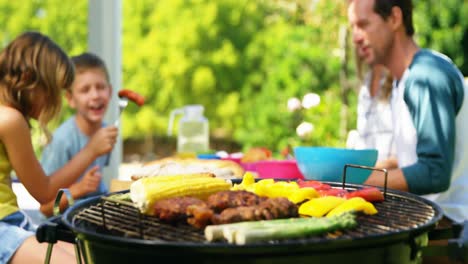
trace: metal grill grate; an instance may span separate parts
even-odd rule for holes
[[[161,222],[158,218],[141,214],[131,203],[119,202],[106,197],[103,197],[99,202],[84,209],[77,212],[73,217],[72,221],[74,226],[91,230],[99,234],[114,235],[114,236],[156,241],[199,243],[206,243],[202,230],[197,230],[186,224],[182,224],[173,225]],[[321,242],[325,240],[338,239],[361,238],[396,233],[403,231],[415,229],[424,225],[434,218],[436,212],[434,208],[429,204],[420,199],[413,198],[403,194],[391,193],[387,193],[385,202],[374,203],[379,213],[373,216],[359,215],[357,218],[359,224],[356,229],[316,237],[306,238],[309,242]],[[210,242],[213,243],[226,243],[224,242]],[[346,188],[352,190],[357,188]]]
[[[198,242],[204,240],[203,232],[195,229],[185,224],[181,224],[173,225],[161,222],[158,218],[142,214],[133,206],[129,203],[112,201],[112,199],[103,198],[100,202],[95,205],[89,207],[75,215],[73,219],[74,224],[78,226],[83,225],[94,230],[98,233],[114,235],[147,240],[171,241],[178,242]]]

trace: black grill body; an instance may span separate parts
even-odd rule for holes
[[[189,263],[341,263],[391,263],[400,264],[421,262],[422,250],[427,245],[429,232],[442,217],[441,209],[432,202],[406,192],[388,191],[384,202],[374,204],[380,213],[372,216],[358,215],[358,227],[352,230],[299,239],[263,242],[239,246],[222,242],[206,242],[202,232],[184,224],[172,225],[162,223],[156,218],[140,214],[133,206],[104,197],[91,198],[76,204],[68,209],[62,217],[63,224],[73,231],[87,263],[131,263],[169,261],[181,261]],[[346,189],[353,190],[364,186],[347,184]],[[341,188],[341,183],[327,183],[336,188]]]

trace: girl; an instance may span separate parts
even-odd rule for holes
[[[12,189],[10,174],[13,169],[18,178],[33,197],[42,204],[53,199],[60,188],[71,185],[78,178],[79,174],[72,177],[59,177],[55,174],[47,177],[35,156],[32,145],[29,123],[29,119],[37,119],[41,128],[47,133],[45,127],[48,122],[57,115],[61,107],[61,92],[70,86],[74,78],[74,67],[67,56],[58,45],[46,36],[36,32],[28,32],[21,35],[11,42],[0,54],[0,242],[0,264],[7,263],[44,263],[47,244],[41,244],[36,241],[35,235],[24,214],[19,210],[16,197]],[[51,260],[60,263],[75,263],[73,244],[59,242],[54,247],[53,254]],[[87,160],[86,154],[82,153],[73,160],[75,163]],[[62,168],[62,174],[66,172],[68,165]]]
[[[396,151],[393,138],[393,132],[392,115],[390,107],[390,100],[393,78],[386,68],[382,65],[366,65],[358,53],[355,49],[357,75],[362,84],[359,91],[357,110],[357,130],[350,132],[348,136],[347,147],[357,149],[378,149],[378,157],[375,167],[388,169],[397,168]]]

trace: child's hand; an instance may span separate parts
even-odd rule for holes
[[[82,179],[71,187],[70,189],[75,189],[76,193],[76,197],[78,198],[90,193],[97,191],[98,188],[101,181],[101,173],[99,170],[99,166],[96,165],[86,172]]]
[[[93,153],[95,153],[96,157],[110,152],[115,144],[117,139],[118,131],[117,127],[113,126],[107,126],[109,127],[104,127],[99,129],[91,138],[87,146],[88,147],[92,149]]]

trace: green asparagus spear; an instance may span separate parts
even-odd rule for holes
[[[215,225],[210,225],[206,227],[204,231],[206,239],[209,241],[212,241],[222,239],[224,234],[229,242],[230,233],[244,226],[247,226],[252,228],[273,225],[282,223],[286,223],[288,224],[293,223],[297,223],[305,221],[309,221],[313,218],[306,217],[308,218],[297,218],[279,219],[269,220],[255,221],[241,222],[229,224]]]
[[[254,227],[244,226],[239,228],[234,234],[233,242],[239,245],[243,245],[249,243],[268,240],[285,239],[295,238],[321,234],[328,232],[332,232],[341,229],[346,229],[354,227],[357,223],[354,214],[350,213],[346,213],[328,218],[312,218],[307,222],[293,223],[287,224],[283,223],[275,225],[271,225],[262,227]]]

